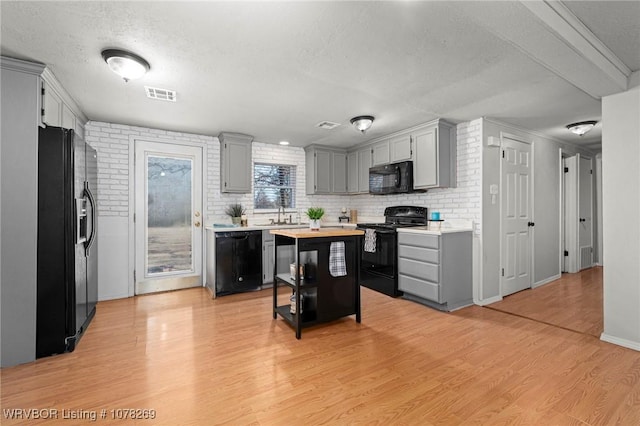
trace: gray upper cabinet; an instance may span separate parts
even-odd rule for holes
[[[61,119],[62,127],[68,129],[74,129],[75,131],[76,125],[76,118],[72,111],[68,106],[63,103],[62,106],[62,115]]]
[[[345,150],[336,149],[314,145],[310,145],[305,148],[306,154],[306,194],[345,194],[347,191],[347,158]]]
[[[347,157],[346,153],[340,152],[332,152],[332,165],[333,169],[332,176],[332,193],[339,194],[343,194],[347,192]]]
[[[443,187],[456,187],[456,147],[455,126],[442,120],[437,120],[436,122],[412,132],[411,137],[413,143],[414,179],[414,189],[425,189]]]
[[[42,86],[43,101],[42,120],[44,124],[56,127],[62,127],[63,121],[63,107],[64,105],[61,98],[52,88],[48,82],[43,81]]]
[[[390,163],[389,140],[385,140],[377,143],[372,146],[372,166],[382,165]]]
[[[252,185],[251,173],[252,165],[252,136],[236,133],[223,132],[218,135],[221,148],[221,192],[234,193],[250,193]]]
[[[405,134],[390,139],[389,144],[390,162],[393,163],[404,161],[412,160],[412,142],[411,135]]]
[[[75,130],[82,138],[84,132],[78,132],[78,129],[83,127],[87,120],[83,113],[79,109],[76,103],[68,94],[49,70],[45,68],[41,76],[41,109],[40,113],[41,119],[41,125],[45,125],[65,128]]]
[[[369,169],[372,165],[372,151],[369,147],[357,150],[358,156],[358,193],[369,193]]]
[[[306,194],[327,194],[331,192],[331,164],[332,160],[331,151],[311,145],[305,148],[306,168]]]
[[[347,154],[347,192],[350,194],[359,193],[358,183],[359,185],[359,179],[358,170],[359,172],[358,163],[358,151],[355,151]]]
[[[369,168],[375,166],[405,161],[413,161],[414,189],[426,189],[444,187],[456,187],[456,129],[454,125],[442,120],[435,120],[428,123],[371,141],[348,153],[338,148],[316,145],[306,146],[306,194],[357,194],[369,192]]]

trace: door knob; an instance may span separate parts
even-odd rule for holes
[[[196,216],[194,217],[200,217],[200,212],[198,211],[196,211],[194,215]]]
[[[584,218],[580,218],[579,220],[580,222],[584,222],[587,220]]]
[[[197,221],[194,223],[195,227],[200,227],[200,225],[201,225],[199,221]]]

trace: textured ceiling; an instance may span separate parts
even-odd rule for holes
[[[572,142],[598,145],[601,135],[600,126],[580,139],[563,128],[569,122],[601,118],[601,103],[489,29],[487,24],[469,12],[473,7],[500,8],[511,6],[514,19],[531,13],[514,2],[199,2],[0,2],[2,55],[45,63],[91,120],[103,121],[211,135],[224,131],[243,132],[270,144],[284,139],[299,147],[313,142],[345,147],[437,118],[460,122],[486,116]],[[585,22],[631,70],[637,70],[640,40],[635,2],[607,7],[599,2],[576,2],[575,14],[585,13]],[[141,79],[125,83],[108,69],[99,53],[106,48],[123,48],[143,56],[151,65],[151,71]],[[146,99],[144,85],[178,91],[176,104]],[[371,114],[377,118],[365,136],[357,132],[348,124],[351,116]],[[314,126],[323,119],[343,124],[330,132]],[[603,12],[608,19],[597,19]]]
[[[568,1],[564,3],[588,28],[632,70],[640,70],[640,1],[633,0],[625,1]]]

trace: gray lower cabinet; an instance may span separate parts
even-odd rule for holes
[[[399,289],[404,292],[404,297],[444,311],[449,311],[473,304],[472,285],[472,231],[445,233],[439,235],[422,233],[406,232],[398,230],[398,261]]]
[[[263,268],[263,284],[272,283],[274,278],[275,253],[274,244],[274,235],[269,232],[269,230],[263,230],[263,235],[262,239],[263,243],[263,258],[262,262]]]
[[[263,231],[263,257],[262,261],[263,269],[263,288],[270,288],[276,274],[275,267],[275,260],[276,255],[274,235],[272,235],[269,229]],[[277,274],[289,272],[289,261],[292,257],[294,253],[294,247],[281,247],[277,254],[278,256],[278,269]]]

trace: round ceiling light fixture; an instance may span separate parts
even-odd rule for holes
[[[133,53],[118,49],[107,49],[102,51],[102,57],[112,71],[120,76],[127,82],[133,79],[137,79],[141,77],[149,71],[150,67],[149,63],[141,57]]]
[[[280,145],[285,146],[289,145],[290,144],[289,141],[288,141],[283,140],[279,142]]]
[[[566,128],[572,132],[580,136],[582,136],[593,128],[597,123],[597,121],[582,121],[584,122],[579,122],[567,125]]]
[[[350,121],[353,126],[362,133],[364,134],[371,126],[374,120],[374,116],[370,116],[366,115],[368,116],[358,116],[351,119]]]

